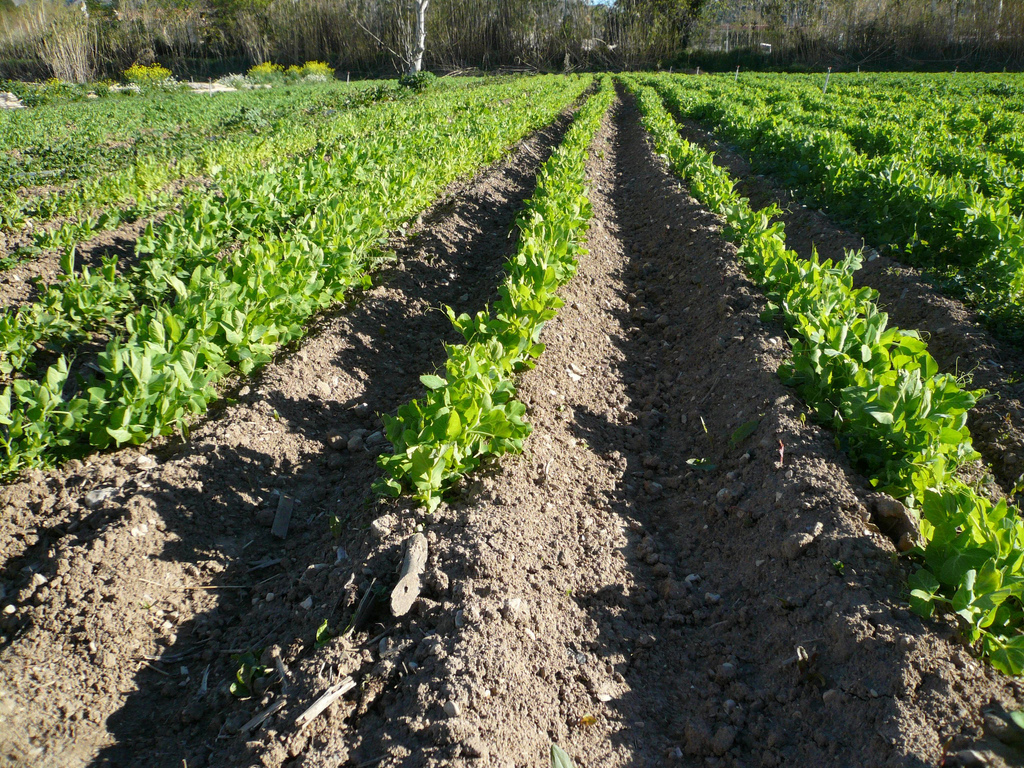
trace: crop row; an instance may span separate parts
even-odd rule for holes
[[[563,304],[556,291],[576,274],[578,256],[585,252],[584,243],[592,212],[586,189],[587,149],[614,94],[610,78],[604,77],[599,89],[578,112],[563,141],[540,169],[536,189],[517,220],[519,236],[516,254],[504,265],[507,275],[499,290],[500,298],[492,308],[472,316],[445,309],[455,328],[463,335],[466,343],[446,346],[445,378],[433,374],[420,377],[428,391],[425,396],[401,406],[395,417],[384,415],[386,434],[394,453],[382,455],[378,461],[387,474],[377,488],[395,497],[407,490],[432,513],[446,490],[487,458],[520,451],[532,428],[524,419],[526,407],[515,399],[515,373],[532,367],[545,348],[539,340],[543,327]]]
[[[390,230],[425,207],[446,184],[493,160],[528,131],[547,123],[588,85],[588,78],[538,78],[477,89],[469,99],[464,93],[442,94],[396,107],[383,106],[368,120],[375,127],[359,141],[324,147],[318,157],[267,169],[218,200],[164,223],[144,239],[150,252],[137,273],[143,277],[132,300],[141,305],[122,317],[124,332],[114,336],[90,366],[97,374],[82,382],[71,379],[69,360],[63,356],[38,379],[16,379],[0,393],[0,426],[4,474],[111,445],[135,443],[182,428],[216,396],[212,385],[236,366],[244,373],[269,360],[278,346],[301,336],[304,321],[318,309],[341,299],[348,288],[365,282],[366,270]],[[238,236],[238,247],[224,249],[225,235]]]
[[[112,150],[76,145],[71,157],[60,139],[51,136],[49,146],[8,149],[5,154],[20,166],[35,153],[74,169],[73,180],[54,189],[45,186],[38,194],[24,194],[15,188],[25,183],[20,177],[10,176],[10,188],[0,190],[3,211],[0,224],[10,230],[40,225],[59,217],[66,220],[56,227],[45,227],[33,237],[33,245],[20,252],[21,258],[41,249],[68,249],[98,233],[171,207],[182,193],[173,193],[167,186],[176,181],[210,177],[214,168],[236,173],[278,159],[283,155],[311,151],[317,144],[330,139],[332,131],[347,122],[348,109],[404,92],[389,84],[356,90],[341,83],[328,86],[303,86],[290,102],[277,100],[268,102],[267,91],[245,91],[229,101],[212,103],[194,95],[184,104],[169,101],[180,108],[171,112],[183,123],[146,129],[132,142],[103,138],[102,145],[113,145]],[[46,175],[36,181],[52,184],[55,180]],[[91,158],[86,163],[75,158],[82,152]],[[105,120],[92,128],[99,131]],[[44,111],[62,109],[48,106]]]
[[[1024,212],[1024,165],[1011,150],[1022,137],[1020,115],[1001,100],[983,105],[955,105],[918,90],[884,90],[864,84],[855,89],[843,86],[847,77],[836,76],[825,93],[821,83],[805,78],[786,78],[770,75],[745,75],[741,84],[722,78],[704,80],[715,90],[727,89],[746,106],[809,128],[828,129],[846,135],[854,149],[870,157],[889,156],[942,176],[976,183],[980,191],[990,198],[1006,199],[1015,213]]]
[[[277,121],[304,113],[340,108],[367,86],[360,84],[331,83],[304,85],[296,88],[246,91],[218,94],[214,99],[191,93],[159,92],[142,96],[40,106],[26,111],[10,111],[0,114],[0,192],[37,184],[52,184],[116,169],[146,154],[174,157],[176,148],[197,146],[203,139],[216,139],[235,130],[253,126],[260,120]],[[243,119],[251,111],[252,119]]]
[[[197,267],[217,261],[221,252],[240,243],[279,236],[332,195],[364,177],[348,177],[360,166],[340,156],[330,164],[305,160],[264,169],[251,167],[272,148],[301,150],[312,145],[314,158],[328,153],[338,156],[337,146],[374,145],[367,138],[390,129],[397,116],[406,112],[406,104],[381,105],[344,114],[318,130],[294,131],[290,144],[286,139],[271,141],[253,158],[236,150],[230,154],[232,168],[212,168],[216,187],[197,189],[183,197],[182,206],[157,227],[149,226],[137,243],[140,265],[122,274],[111,259],[99,270],[72,270],[72,253],[64,253],[64,275],[34,302],[0,314],[0,371],[6,375],[28,374],[37,351],[43,344],[59,352],[101,333],[108,336],[123,328],[123,316],[135,306],[159,304],[171,290],[164,275],[171,273],[184,281]],[[483,90],[462,95],[470,109],[482,108],[495,96]],[[427,104],[448,103],[450,97],[437,94]]]
[[[832,214],[849,219],[876,247],[890,247],[911,262],[931,270],[996,323],[1005,335],[1024,335],[1024,308],[1020,305],[1024,289],[1024,219],[1011,211],[1007,199],[989,199],[972,183],[927,172],[911,161],[888,156],[871,157],[855,151],[845,134],[798,124],[760,108],[748,108],[739,103],[733,92],[712,93],[679,78],[653,77],[644,81],[656,88],[678,114],[699,120],[736,145],[764,171],[777,174],[784,183],[810,201],[825,206]]]
[[[685,180],[696,198],[725,219],[725,235],[739,246],[738,255],[753,279],[761,285],[789,331],[793,359],[779,373],[835,432],[856,466],[880,489],[902,500],[920,520],[920,543],[910,551],[922,565],[911,578],[911,606],[925,616],[940,608],[958,615],[969,637],[999,670],[1016,675],[1024,670],[1024,521],[1003,501],[994,504],[958,479],[956,472],[965,462],[976,459],[965,418],[979,393],[963,390],[953,376],[941,373],[916,332],[887,327],[887,316],[878,309],[872,289],[853,287],[853,273],[861,265],[860,254],[849,253],[841,263],[801,258],[786,246],[784,226],[773,219],[779,212],[775,205],[756,212],[736,191],[727,171],[714,164],[712,155],[680,137],[677,125],[656,91],[631,78],[628,84],[637,94],[645,125],[675,173]]]

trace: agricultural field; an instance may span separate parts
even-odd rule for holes
[[[907,766],[1024,765],[1024,528],[1016,502],[1023,486],[1024,80],[1014,75],[723,75],[658,73],[424,80],[420,85],[318,83],[232,93],[157,93],[0,112],[0,666],[0,765],[308,766]]]

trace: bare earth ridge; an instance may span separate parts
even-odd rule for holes
[[[381,441],[377,416],[421,392],[417,377],[443,363],[442,340],[456,340],[438,304],[472,312],[489,300],[515,244],[507,233],[565,122],[526,141],[505,161],[448,195],[398,247],[399,259],[382,284],[319,321],[310,336],[237,392],[237,400],[196,427],[187,444],[104,455],[6,488],[0,500],[0,582],[14,611],[0,616],[0,764],[48,766],[547,766],[550,743],[562,745],[578,766],[931,766],[981,734],[981,711],[992,703],[1020,709],[1024,688],[975,662],[948,623],[921,621],[900,600],[905,572],[890,541],[871,521],[873,494],[775,375],[787,352],[781,330],[758,320],[764,300],[739,269],[714,217],[692,200],[649,149],[631,101],[617,101],[593,146],[588,169],[595,215],[580,272],[562,293],[566,304],[544,330],[545,354],[520,384],[534,430],[524,456],[504,458],[426,520],[403,501],[377,500],[370,491]],[[429,550],[422,595],[408,616],[392,618],[385,597],[397,581],[408,540],[422,528]],[[227,691],[245,651],[269,673],[250,680],[251,696],[241,700]],[[350,676],[356,685],[308,723],[300,715]],[[285,539],[270,534],[278,509],[294,508]],[[317,646],[317,629],[325,619],[332,638]]]

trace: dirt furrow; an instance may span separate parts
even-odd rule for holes
[[[184,446],[121,451],[70,464],[60,471],[33,474],[3,491],[0,518],[2,613],[0,617],[0,764],[44,766],[106,765],[213,766],[249,761],[239,730],[270,697],[287,693],[305,703],[318,692],[256,673],[248,682],[251,695],[240,699],[228,691],[245,652],[260,672],[314,653],[317,629],[326,618],[335,633],[344,628],[373,581],[375,562],[366,558],[376,456],[384,447],[377,413],[390,411],[422,390],[418,377],[444,361],[443,342],[457,340],[439,304],[473,313],[494,295],[502,265],[513,249],[512,223],[534,185],[534,176],[569,122],[566,118],[525,141],[502,162],[449,193],[405,239],[394,242],[399,257],[354,304],[323,316],[298,349],[283,354],[196,428]],[[285,539],[270,532],[279,509],[293,508]],[[369,624],[356,635],[357,643],[368,639]]]
[[[303,733],[286,721],[262,741],[256,754],[265,765],[547,766],[550,742],[562,745],[580,766],[935,765],[949,739],[955,745],[978,732],[981,707],[993,700],[1016,707],[1020,686],[991,676],[955,641],[949,625],[923,622],[904,610],[891,542],[868,523],[870,493],[775,375],[785,351],[777,329],[760,325],[761,299],[737,267],[713,217],[682,193],[645,144],[634,108],[620,105],[598,138],[590,165],[596,213],[588,256],[564,294],[566,305],[543,332],[548,351],[521,384],[535,430],[526,456],[508,458],[427,521],[430,551],[424,595],[408,620],[381,619],[382,638],[370,648],[354,649],[339,639],[291,668],[307,688],[322,688],[353,669],[352,655],[362,653],[375,662],[355,699]],[[398,504],[378,503],[373,510],[376,554],[396,569],[417,520]]]
[[[928,342],[929,349],[942,370],[963,376],[969,387],[987,390],[988,395],[970,412],[969,423],[975,447],[993,471],[1002,493],[1010,493],[1024,473],[1024,354],[1018,347],[994,337],[981,323],[976,313],[959,301],[942,294],[920,271],[867,247],[868,258],[854,279],[858,287],[868,286],[879,292],[879,304],[889,315],[891,323],[905,329],[918,330]],[[687,139],[716,152],[716,162],[727,168],[737,181],[739,188],[756,209],[774,203],[782,207],[788,246],[807,259],[815,249],[822,258],[842,259],[846,251],[864,248],[864,239],[832,221],[826,214],[803,205],[769,178],[752,172],[749,162],[694,122],[683,119],[680,133]]]

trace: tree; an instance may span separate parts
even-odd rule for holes
[[[415,74],[421,71],[426,41],[426,12],[430,0],[413,0],[413,10],[415,14],[412,44],[409,48],[409,53],[407,65],[407,74]]]

